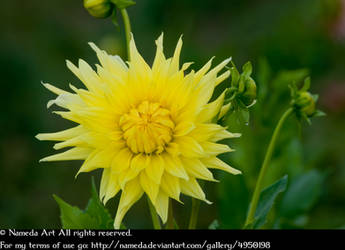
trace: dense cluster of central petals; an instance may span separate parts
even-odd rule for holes
[[[215,181],[211,169],[220,169],[233,174],[241,173],[216,157],[217,155],[233,151],[229,146],[217,142],[225,139],[238,137],[238,134],[231,133],[224,127],[216,123],[230,106],[224,104],[225,91],[214,100],[210,101],[216,86],[231,74],[228,70],[218,74],[231,60],[227,59],[211,69],[212,59],[197,71],[185,72],[192,63],[185,63],[180,67],[179,60],[182,43],[180,38],[172,58],[166,58],[163,52],[163,35],[156,40],[157,47],[156,54],[152,67],[148,65],[138,52],[133,38],[130,43],[130,60],[126,63],[118,56],[109,55],[90,42],[100,62],[96,71],[84,61],[80,59],[78,67],[67,60],[67,66],[85,85],[86,89],[80,89],[70,84],[73,93],[55,87],[49,84],[43,85],[58,96],[54,99],[48,102],[48,107],[55,104],[67,110],[53,112],[78,124],[72,128],[53,133],[45,133],[37,135],[37,139],[59,141],[54,145],[54,149],[70,148],[68,150],[44,158],[40,161],[84,160],[79,172],[88,172],[99,168],[103,169],[100,185],[100,198],[104,204],[121,191],[121,196],[114,222],[114,227],[119,228],[124,217],[133,204],[146,193],[163,222],[167,221],[170,198],[180,201],[180,195],[183,194],[207,202],[206,196],[197,180]]]
[[[132,109],[127,113],[121,116],[119,121],[119,125],[123,133],[123,136],[126,141],[127,145],[133,153],[144,153],[148,154],[153,153],[159,153],[163,152],[166,146],[172,139],[172,135],[175,125],[170,116],[170,110],[163,108],[159,103],[155,103],[144,101],[137,106],[138,107]]]

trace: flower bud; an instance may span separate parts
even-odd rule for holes
[[[89,13],[91,15],[94,17],[99,18],[104,18],[109,17],[112,13],[113,8],[113,4],[108,0],[84,0],[84,6],[85,8]]]
[[[254,80],[250,77],[247,77],[244,84],[245,86],[244,90],[241,97],[242,102],[247,106],[253,103],[256,98],[257,91],[256,90],[256,84]]]
[[[315,112],[316,111],[315,106],[315,100],[313,96],[313,95],[306,91],[301,91],[303,92],[298,93],[298,96],[295,103],[296,103],[296,106],[304,113],[308,116],[312,116]]]

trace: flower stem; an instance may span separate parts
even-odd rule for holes
[[[151,215],[154,229],[161,229],[161,225],[155,209],[152,203],[149,198],[147,198],[148,202],[149,208]]]
[[[130,20],[127,12],[125,8],[124,8],[120,10],[123,20],[125,32],[126,41],[127,55],[127,59],[130,60],[130,50],[129,45],[131,37],[131,29]]]
[[[269,165],[275,146],[278,136],[282,127],[282,126],[289,115],[293,112],[293,108],[288,108],[285,112],[280,119],[274,131],[270,142],[263,162],[255,188],[250,205],[250,207],[247,218],[245,223],[245,227],[249,225],[253,222],[255,214],[256,209],[258,204],[260,193],[262,189],[263,181]]]
[[[165,229],[173,229],[175,228],[174,223],[175,225],[175,221],[173,215],[173,210],[172,201],[173,200],[169,199],[169,203],[168,216],[167,223]]]
[[[189,224],[188,229],[195,229],[196,227],[197,221],[199,210],[200,204],[200,200],[198,200],[194,198],[192,198],[192,208]]]

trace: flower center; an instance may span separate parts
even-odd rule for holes
[[[128,146],[133,153],[144,153],[148,154],[154,152],[161,153],[164,149],[167,143],[171,141],[172,137],[172,132],[175,126],[174,122],[171,119],[169,110],[161,107],[159,103],[153,103],[146,101],[144,101],[135,108],[131,109],[128,113],[121,116],[119,124],[123,132],[123,136]]]

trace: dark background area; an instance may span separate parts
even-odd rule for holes
[[[345,0],[242,0],[206,1],[192,0],[186,1],[138,0],[136,5],[128,9],[138,49],[148,62],[152,63],[155,47],[154,40],[164,31],[165,53],[170,56],[179,37],[183,33],[184,44],[181,61],[194,61],[193,69],[197,69],[215,54],[217,63],[231,55],[238,67],[248,60],[252,62],[259,92],[258,102],[252,111],[250,125],[232,128],[243,133],[243,138],[228,142],[238,150],[222,158],[243,171],[242,177],[217,172],[219,184],[206,184],[205,190],[213,205],[201,205],[199,227],[206,228],[216,218],[222,228],[238,228],[242,225],[249,201],[264,154],[274,126],[290,102],[287,84],[294,80],[298,82],[310,74],[312,81],[311,92],[320,94],[318,107],[327,113],[326,117],[313,119],[313,125],[300,124],[292,117],[284,128],[272,161],[271,171],[266,184],[270,184],[285,173],[289,173],[289,188],[279,199],[266,226],[276,228],[339,228],[345,226],[345,117]],[[92,41],[110,53],[125,55],[123,28],[120,20],[120,30],[115,29],[110,19],[96,20],[83,9],[81,0],[29,1],[5,0],[1,2],[0,15],[1,38],[0,42],[1,110],[0,123],[0,228],[55,228],[60,227],[58,206],[52,197],[53,192],[72,204],[84,208],[90,195],[90,176],[94,175],[98,184],[100,171],[74,177],[81,162],[37,163],[40,159],[55,152],[50,142],[40,142],[33,137],[38,133],[59,131],[73,125],[69,122],[61,119],[46,109],[46,103],[54,96],[41,85],[41,80],[67,90],[69,82],[81,86],[79,82],[65,66],[65,58],[75,62],[81,57],[91,64],[96,63],[96,57],[86,42]],[[129,211],[124,222],[134,228],[146,228],[151,226],[146,200],[142,200]],[[190,211],[190,199],[183,198],[185,206],[174,204],[176,218],[184,226]],[[114,216],[118,197],[108,203],[110,211]]]

